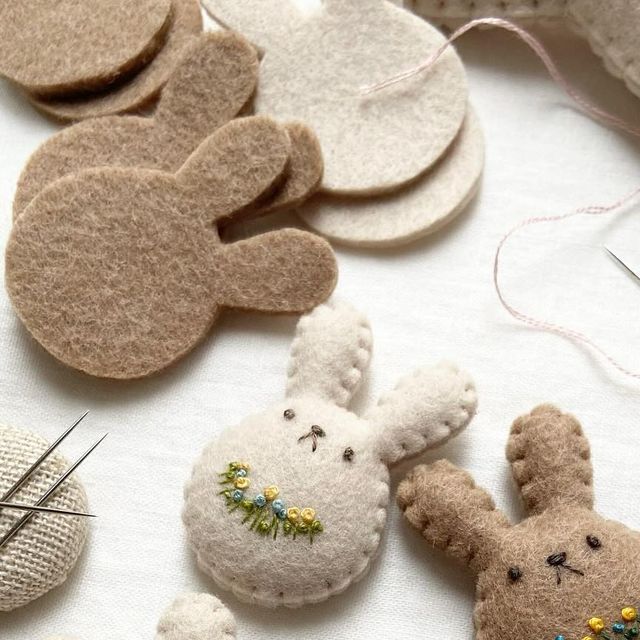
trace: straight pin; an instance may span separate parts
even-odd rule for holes
[[[95,443],[75,462],[71,465],[59,479],[55,481],[37,502],[33,506],[42,506],[50,497],[72,474],[109,434],[105,434]],[[0,540],[0,550],[30,521],[35,514],[32,510],[20,518]]]
[[[95,518],[95,515],[86,513],[40,506],[34,506],[20,503],[0,502],[0,508],[4,508],[9,509],[39,513],[55,514],[59,515],[89,517]]]
[[[0,502],[7,502],[12,498],[37,470],[40,466],[72,432],[88,414],[90,412],[87,411],[78,419],[52,444],[49,447],[38,459],[15,483],[4,495],[0,496]],[[1,504],[0,508],[4,508]]]

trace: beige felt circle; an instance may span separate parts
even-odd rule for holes
[[[49,514],[37,514],[0,552],[0,611],[8,611],[23,606],[63,583],[74,566],[83,548],[87,531],[87,519]],[[0,495],[4,494],[40,456],[48,447],[48,443],[33,433],[6,426],[0,426]],[[60,454],[54,454],[48,458],[26,484],[10,500],[17,503],[34,504],[46,491],[68,468],[68,463]],[[88,512],[87,499],[84,490],[76,477],[72,476],[49,500],[45,506],[59,509]],[[0,536],[7,532],[25,513],[20,511],[0,509]]]
[[[171,0],[54,0],[4,0],[0,5],[0,73],[32,92],[42,94],[58,94],[102,88],[124,74],[138,69],[152,57],[162,44],[172,17]]]
[[[325,161],[323,189],[339,193],[374,194],[392,190],[408,182],[434,164],[451,143],[459,130],[466,112],[467,84],[462,64],[454,49],[449,49],[431,71],[379,92],[364,96],[360,87],[384,80],[421,62],[445,41],[441,33],[418,17],[383,0],[326,0],[319,11],[291,20],[291,2],[260,2],[256,0],[205,0],[205,5],[215,18],[246,34],[265,49],[256,104],[257,111],[285,120],[298,119],[310,125],[319,137]],[[265,25],[275,37],[263,36]],[[260,11],[259,25],[254,14]],[[285,10],[287,21],[281,21]]]
[[[480,124],[474,112],[470,109],[459,135],[444,157],[428,172],[409,185],[394,193],[376,197],[350,198],[324,194],[319,194],[296,211],[309,227],[332,240],[343,244],[367,247],[379,247],[401,245],[433,232],[446,224],[462,211],[478,188],[484,164],[484,140]]]
[[[198,0],[173,0],[173,19],[164,44],[153,60],[134,76],[106,91],[70,98],[45,99],[34,95],[28,95],[31,102],[41,111],[50,116],[63,121],[75,121],[89,118],[130,112],[148,105],[158,94],[180,62],[188,47],[202,30],[202,18]]]

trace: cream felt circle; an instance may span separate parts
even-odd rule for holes
[[[149,61],[161,46],[172,19],[172,0],[138,0],[131,2],[124,0],[29,0],[29,2],[15,2],[5,1],[0,4],[0,73],[34,93],[55,94],[99,89],[115,81],[125,73],[135,71]]]
[[[0,611],[9,611],[27,604],[64,582],[75,564],[83,548],[87,531],[87,519],[49,514],[36,514],[0,551]],[[48,443],[35,434],[8,426],[0,426],[0,495],[4,495],[48,447]],[[33,505],[63,473],[69,467],[66,461],[60,454],[52,454],[39,468],[30,479],[12,498],[13,502]],[[46,507],[81,512],[88,512],[86,493],[78,480],[73,475],[47,502]],[[3,508],[0,512],[0,536],[4,535],[25,513]]]
[[[343,244],[367,247],[379,247],[401,245],[438,230],[463,210],[478,188],[484,165],[484,140],[480,124],[474,112],[470,109],[459,135],[444,157],[430,170],[405,187],[388,195],[357,198],[320,193],[296,211],[309,227],[330,239]]]
[[[227,431],[205,451],[195,466],[192,478],[187,488],[183,518],[200,567],[224,588],[231,589],[239,599],[267,606],[295,606],[320,601],[342,591],[365,574],[377,549],[385,522],[389,491],[387,470],[371,442],[371,426],[346,410],[319,400],[295,398],[285,402],[265,412],[248,418],[240,425]],[[277,499],[287,514],[300,514],[297,520],[276,514],[271,500],[262,511],[256,507],[247,512],[242,502],[233,502],[234,480],[224,485],[231,463],[248,463],[243,500],[253,500],[260,494],[270,499],[269,488],[277,487]],[[311,428],[319,425],[325,435],[318,438],[315,452]],[[264,533],[257,519],[277,526]],[[219,492],[231,491],[231,500]],[[349,449],[353,452],[350,461],[345,454]]]
[[[410,181],[434,164],[459,132],[466,110],[467,82],[461,61],[453,49],[449,49],[431,71],[380,91],[364,95],[361,87],[382,81],[418,64],[445,42],[443,35],[420,18],[383,0],[325,0],[318,12],[296,16],[289,3],[225,0],[205,0],[208,10],[224,24],[245,33],[265,50],[256,100],[256,110],[284,120],[299,119],[312,127],[320,140],[325,160],[323,189],[339,193],[376,194],[392,190]],[[250,14],[260,10],[260,20]]]

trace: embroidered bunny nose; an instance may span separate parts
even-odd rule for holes
[[[551,566],[560,566],[565,564],[567,559],[567,554],[564,552],[560,552],[562,553],[553,554],[547,557],[546,562]]]
[[[326,435],[324,431],[320,426],[316,425],[312,425],[310,431],[297,439],[299,443],[304,441],[309,438],[311,438],[312,444],[312,452],[316,451],[318,444],[318,438],[322,438]]]

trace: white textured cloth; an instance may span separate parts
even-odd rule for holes
[[[237,620],[239,640],[369,640],[373,638],[472,638],[473,587],[471,577],[424,543],[404,522],[392,504],[380,554],[367,577],[344,594],[319,605],[295,610],[269,611],[243,604],[219,589],[197,569],[180,521],[183,488],[197,454],[221,430],[280,399],[296,319],[227,314],[212,337],[175,368],[160,376],[139,382],[115,383],[91,379],[63,368],[29,339],[0,290],[0,387],[3,422],[29,426],[51,440],[87,407],[93,411],[62,451],[71,459],[105,429],[112,433],[80,472],[97,518],[81,561],[64,585],[31,606],[0,617],[1,640],[39,640],[59,633],[80,640],[151,640],[164,608],[186,590],[211,591],[229,605]],[[535,332],[515,323],[499,306],[491,283],[494,248],[505,231],[529,215],[562,213],[584,203],[612,200],[639,184],[638,145],[576,113],[529,52],[510,35],[471,33],[458,47],[468,67],[471,98],[485,129],[488,162],[481,191],[467,213],[431,238],[389,253],[337,249],[341,272],[337,293],[367,315],[376,335],[371,379],[362,395],[374,399],[416,364],[448,357],[472,373],[479,390],[479,412],[469,429],[443,448],[426,456],[429,461],[444,455],[471,473],[513,517],[521,511],[503,451],[512,420],[541,402],[553,402],[578,416],[593,446],[597,510],[640,529],[638,473],[640,386],[621,377],[589,352],[557,336]],[[531,228],[514,237],[505,252],[505,290],[526,310],[582,329],[631,367],[640,368],[639,288],[602,254],[604,242],[640,269],[640,220],[632,207],[628,213]],[[0,84],[0,246],[5,244],[11,223],[11,198],[19,173],[30,152],[57,128],[32,110],[20,95]],[[629,118],[638,117],[638,100],[606,72],[583,40],[572,37],[564,46],[551,39],[553,53],[580,89]],[[394,470],[392,491],[410,465]]]

